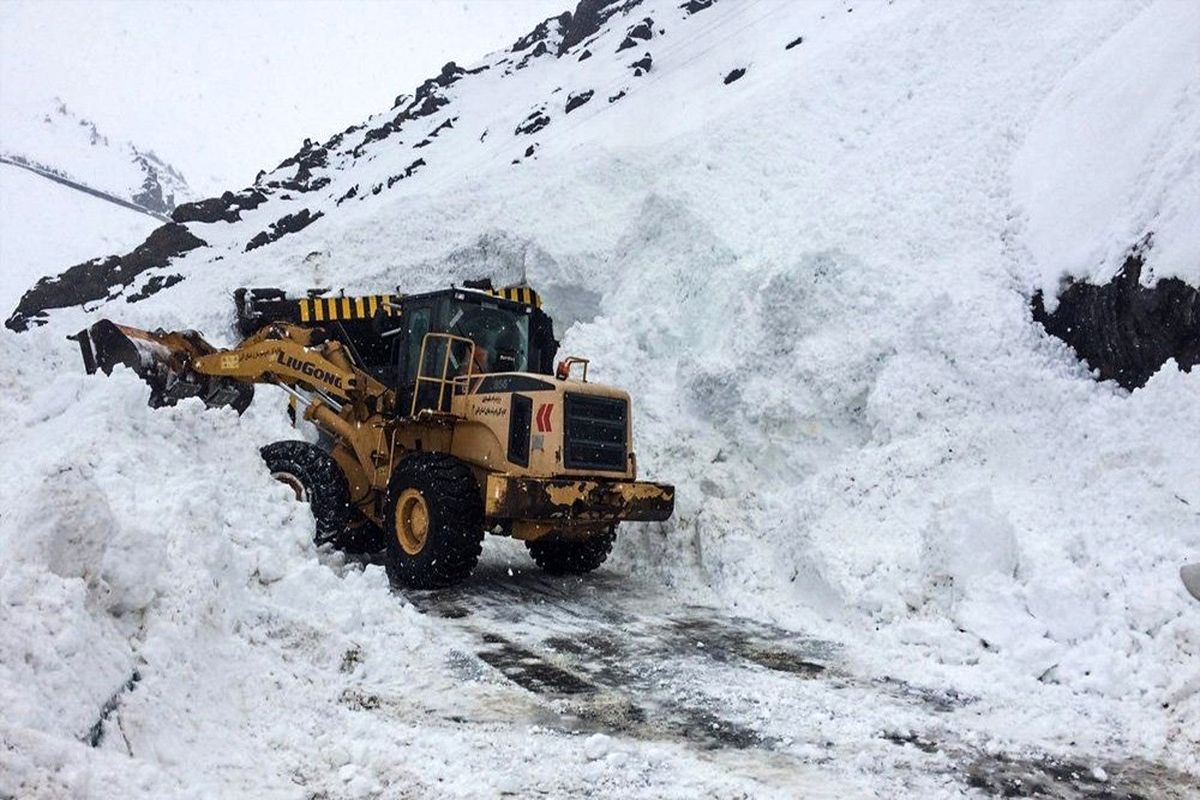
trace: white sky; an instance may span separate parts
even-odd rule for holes
[[[248,185],[259,169],[270,168],[295,151],[305,137],[321,140],[390,107],[396,95],[409,91],[451,59],[466,66],[489,52],[504,48],[545,18],[574,7],[575,0],[361,0],[355,2],[251,0],[82,2],[75,0],[0,0],[0,126],[7,115],[33,106],[44,110],[57,95],[75,112],[94,121],[104,134],[152,149],[182,171],[195,191],[203,196]]]

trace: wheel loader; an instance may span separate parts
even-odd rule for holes
[[[292,297],[277,289],[241,289],[235,294],[241,343],[229,349],[216,349],[194,331],[145,331],[103,320],[76,334],[87,372],[108,372],[123,363],[151,385],[151,406],[170,405],[187,396],[242,411],[252,402],[255,383],[277,386],[289,395],[291,411],[316,426],[319,441],[281,441],[261,448],[269,471],[311,506],[317,541],[359,553],[383,550],[387,573],[396,586],[436,588],[464,580],[475,567],[486,531],[523,540],[537,565],[554,574],[581,574],[597,568],[609,555],[620,521],[663,521],[674,511],[673,486],[637,480],[628,392],[588,381],[588,360],[571,357],[554,364],[558,344],[536,293],[528,287],[494,289],[487,282],[420,294]]]

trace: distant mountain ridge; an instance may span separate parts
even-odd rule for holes
[[[844,2],[820,4],[797,16],[786,3],[753,5],[714,0],[582,0],[575,9],[543,20],[509,46],[466,67],[452,61],[410,93],[398,95],[391,108],[318,143],[310,139],[275,168],[258,173],[251,187],[199,201],[181,203],[169,213],[172,223],[189,229],[164,231],[130,255],[94,259],[29,290],[6,324],[15,331],[42,324],[50,310],[120,297],[132,286],[132,297],[188,279],[187,264],[167,275],[168,263],[192,249],[189,263],[231,258],[293,238],[313,224],[326,231],[362,214],[375,215],[400,196],[434,191],[455,180],[469,181],[488,171],[502,182],[539,161],[566,163],[599,147],[641,146],[672,130],[681,133],[731,114],[759,115],[761,111],[737,96],[755,92],[750,87],[814,61],[821,42],[805,29],[852,30],[887,9]],[[1108,376],[1122,370],[1097,361],[1096,353],[1128,350],[1138,365],[1128,386],[1138,386],[1169,357],[1189,368],[1195,361],[1196,331],[1161,309],[1149,314],[1139,340],[1160,342],[1158,347],[1133,346],[1125,324],[1087,332],[1088,343],[1071,342]],[[1120,204],[1112,219],[1155,220],[1154,230],[1131,227],[1115,237],[1116,247],[1130,247],[1148,237],[1177,245],[1170,255],[1177,268],[1199,244],[1180,220],[1191,216],[1187,180],[1166,181],[1160,193],[1176,219],[1161,222],[1156,204]],[[133,150],[149,177],[134,202],[165,209],[163,175],[177,175],[169,166]],[[1019,172],[1018,188],[1058,168],[1054,137],[1031,150]],[[1060,203],[1040,207],[1037,192],[1027,190],[1018,203],[1033,207],[1030,230],[1056,232]],[[1080,275],[1079,264],[1058,255],[1043,255],[1038,282],[1029,295],[1057,283],[1057,271]],[[1155,11],[1125,35],[1163,38],[1145,25],[1195,25],[1184,13]],[[1149,151],[1143,167],[1169,176],[1178,158],[1164,159]],[[1093,267],[1083,283],[1103,284],[1114,278],[1116,263]],[[771,20],[795,30],[744,37],[744,32]],[[1146,275],[1159,275],[1157,262],[1165,247],[1145,250]],[[1084,123],[1035,128],[1035,145],[1058,129],[1071,130]],[[1180,132],[1199,123],[1200,115],[1183,113],[1177,122]],[[1072,187],[1080,181],[1074,173],[1058,176],[1054,187]],[[664,91],[664,86],[687,75],[686,91]],[[1176,149],[1185,154],[1193,137],[1181,134]],[[76,125],[96,139],[95,127],[80,119]],[[1084,174],[1103,160],[1100,156],[1082,164]],[[1186,112],[1186,75],[1178,96]],[[1122,197],[1123,187],[1110,186],[1104,192]],[[138,278],[144,270],[161,270],[154,278]],[[1074,203],[1086,218],[1091,205]],[[1114,220],[1112,230],[1130,227]],[[62,107],[59,116],[75,119]]]
[[[53,107],[46,111],[13,116],[0,133],[0,161],[20,166],[55,181],[165,220],[178,203],[191,199],[193,194],[181,173],[150,150],[141,148],[129,141],[115,141],[100,131],[95,123],[76,114],[61,100],[56,98]]]

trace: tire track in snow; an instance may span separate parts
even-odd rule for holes
[[[857,676],[838,643],[800,635],[759,621],[733,617],[712,607],[681,605],[623,577],[599,572],[582,579],[551,577],[535,571],[512,571],[497,564],[481,564],[470,581],[441,591],[406,591],[403,595],[421,611],[467,631],[477,641],[474,656],[518,687],[532,693],[550,712],[550,725],[568,733],[600,733],[629,739],[680,743],[771,783],[791,783],[818,768],[854,770],[844,764],[866,753],[896,773],[897,785],[924,789],[932,779],[947,787],[1015,797],[1094,798],[1190,797],[1198,788],[1194,777],[1140,760],[1064,759],[1037,752],[999,753],[957,727],[955,714],[971,714],[975,699],[951,688],[918,687],[887,676]],[[771,703],[784,695],[811,700],[823,714],[778,720]],[[877,719],[882,705],[884,718],[897,720],[897,729],[847,724],[869,706]]]

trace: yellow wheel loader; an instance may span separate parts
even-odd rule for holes
[[[536,293],[527,287],[493,289],[487,284],[414,295],[323,296],[289,297],[279,290],[239,290],[236,295],[241,343],[227,351],[210,346],[197,332],[144,331],[103,320],[76,335],[87,370],[109,372],[120,363],[132,369],[151,385],[151,405],[171,404],[185,397],[199,397],[210,406],[232,406],[240,412],[253,400],[253,384],[277,385],[290,395],[292,411],[317,426],[319,442],[283,441],[261,449],[269,471],[311,505],[317,541],[360,552],[384,549],[387,572],[396,585],[431,589],[464,580],[475,567],[485,531],[524,540],[537,565],[552,573],[580,574],[597,568],[609,555],[620,520],[663,521],[673,512],[674,488],[637,479],[628,393],[587,381],[588,361],[571,357],[554,365],[557,343]]]

